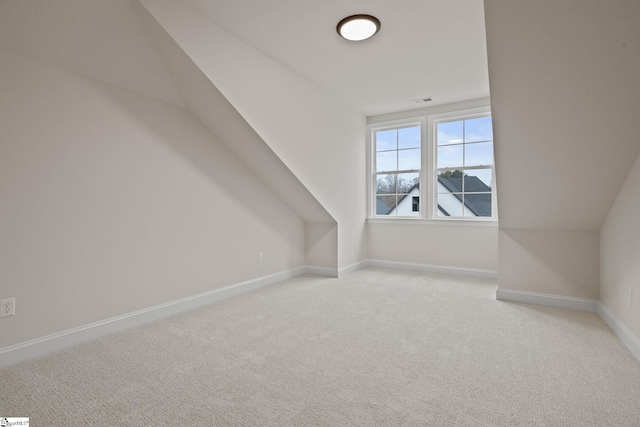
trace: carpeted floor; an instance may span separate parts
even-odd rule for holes
[[[157,322],[134,328],[0,371],[0,416],[30,417],[31,426],[286,426],[293,425],[336,426],[343,425],[366,426],[640,426],[640,364],[596,314],[495,301],[495,281],[368,268],[339,279],[303,276]]]

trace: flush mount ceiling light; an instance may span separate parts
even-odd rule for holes
[[[337,26],[337,31],[339,35],[347,40],[354,41],[360,41],[365,40],[373,36],[380,30],[381,24],[379,20],[372,16],[364,14],[359,14],[357,15],[353,15],[345,18],[340,21]]]

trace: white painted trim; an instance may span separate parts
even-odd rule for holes
[[[144,309],[57,333],[0,349],[0,368],[5,367],[34,358],[119,331],[153,321],[231,297],[268,285],[307,273],[307,267],[299,267],[294,269],[250,280]]]
[[[497,271],[491,270],[472,269],[468,268],[443,266],[407,263],[381,260],[368,260],[368,265],[376,267],[426,272],[456,275],[471,277],[494,279],[497,279],[498,275]]]
[[[492,227],[496,228],[499,226],[499,222],[494,218],[487,219],[480,217],[474,217],[473,219],[455,218],[433,218],[411,217],[387,217],[380,216],[376,217],[370,217],[366,219],[367,224],[403,225],[437,226],[462,227]]]
[[[523,303],[567,309],[590,312],[597,312],[598,302],[597,300],[588,299],[541,293],[523,291],[498,288],[496,292],[496,299],[503,301]]]
[[[497,278],[497,272],[493,271],[396,262],[379,260],[366,260],[350,265],[339,270],[308,266],[301,267],[251,280],[119,316],[0,349],[0,369],[12,365],[119,331],[193,309],[271,284],[304,274],[313,274],[336,278],[340,275],[345,275],[369,266],[396,269],[460,275],[484,278]],[[595,300],[504,289],[496,290],[496,300],[525,303],[591,312],[597,312],[637,359],[640,360],[640,340],[609,312],[603,304]]]
[[[370,265],[369,260],[362,260],[364,261],[357,262],[339,269],[338,273],[339,277],[343,277],[354,272],[366,267]]]
[[[339,276],[339,271],[336,269],[312,266],[306,266],[305,269],[305,273],[333,278],[338,278]]]
[[[613,315],[600,301],[597,307],[597,312],[604,321],[627,347],[636,358],[640,361],[640,339],[636,336]]]

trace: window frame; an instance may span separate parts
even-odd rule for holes
[[[426,116],[423,116],[386,122],[374,125],[368,125],[368,150],[370,154],[367,166],[369,171],[368,189],[367,193],[369,200],[369,208],[368,217],[378,219],[382,218],[405,219],[410,219],[414,220],[423,218],[424,209],[426,208],[422,190],[426,184],[425,170],[426,152],[426,127],[427,123]],[[420,189],[419,196],[419,214],[406,216],[394,215],[376,215],[376,178],[378,174],[376,162],[376,142],[375,133],[380,131],[412,127],[414,126],[420,126],[420,158],[421,166],[419,170],[419,185]],[[396,173],[400,173],[403,171],[397,170]]]
[[[454,217],[442,216],[438,216],[438,205],[437,201],[438,193],[437,188],[438,184],[437,175],[438,170],[437,165],[437,135],[436,128],[439,123],[467,120],[478,118],[492,117],[490,106],[471,109],[453,111],[429,115],[427,117],[429,151],[431,155],[427,173],[431,179],[428,197],[429,197],[428,215],[429,219],[438,221],[445,220],[468,221],[498,221],[496,181],[495,166],[495,145],[492,138],[493,154],[493,161],[490,167],[492,175],[491,200],[491,217],[486,217],[458,216]],[[451,169],[471,170],[476,169],[488,169],[488,165],[481,166],[457,167]]]
[[[367,142],[368,160],[367,164],[368,178],[367,186],[368,210],[367,217],[369,221],[394,221],[421,222],[435,224],[453,223],[463,225],[492,225],[498,223],[497,187],[495,161],[495,142],[493,146],[493,163],[489,166],[479,166],[474,168],[491,168],[492,174],[491,201],[491,217],[457,216],[459,217],[437,216],[438,205],[437,200],[437,154],[436,127],[438,123],[492,116],[490,106],[473,108],[449,111],[410,117],[403,119],[367,124]],[[412,126],[420,124],[421,132],[421,158],[419,204],[419,215],[409,216],[400,216],[376,215],[376,149],[375,132]],[[473,165],[464,169],[473,169]]]

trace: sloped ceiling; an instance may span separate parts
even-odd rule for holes
[[[355,110],[370,115],[423,107],[412,102],[413,97],[433,96],[433,105],[487,96],[489,92],[485,45],[488,49],[495,134],[500,223],[502,228],[598,230],[640,149],[640,84],[640,3],[634,0],[586,1],[582,0],[540,1],[486,0],[482,2],[463,0],[356,0],[341,2],[309,0],[242,0],[177,0],[280,63]],[[0,47],[31,55],[69,70],[184,107],[182,97],[152,45],[129,0],[0,0]],[[376,37],[359,45],[345,41],[336,36],[335,25],[341,18],[354,13],[372,13],[382,20],[382,30]]]
[[[367,116],[414,108],[411,98],[434,96],[432,105],[489,96],[487,68],[491,77],[491,98],[495,126],[499,213],[501,228],[599,230],[639,150],[640,121],[636,118],[640,110],[640,63],[638,13],[639,3],[634,0],[613,0],[609,2],[574,0],[559,2],[552,0],[535,1],[487,0],[483,11],[483,2],[453,1],[411,1],[356,0],[345,2],[302,0],[280,0],[276,4],[255,0],[232,2],[225,0],[177,0]],[[382,20],[382,31],[375,37],[361,44],[347,43],[335,34],[335,23],[352,13],[371,13]],[[485,59],[488,44],[489,62]]]
[[[640,149],[640,24],[640,3],[634,0],[586,1],[580,0],[540,1],[485,0],[485,7],[498,188],[500,227],[526,229],[599,230]]]
[[[336,223],[332,217],[291,171],[269,147],[250,125],[203,72],[194,61],[175,41],[143,5],[137,3],[136,7],[144,23],[176,82],[189,111],[255,173],[283,200],[307,222]]]
[[[140,22],[130,0],[10,0],[0,2],[0,46],[14,52],[31,56],[69,71],[125,88],[179,106],[183,105],[180,95]]]
[[[320,204],[260,138],[248,124],[181,50],[162,37],[162,30],[155,32],[153,39],[147,30],[156,22],[140,14],[142,8],[136,0],[0,0],[0,49],[27,56],[62,69],[113,85],[187,109],[224,143],[284,201],[306,221],[335,222]],[[194,108],[193,96],[198,98],[201,108]],[[184,102],[183,95],[191,102]]]
[[[489,96],[483,11],[482,1],[456,0],[354,0],[344,1],[288,0],[269,1],[259,0],[178,0],[245,42],[269,56],[364,115],[373,115],[410,109],[425,106],[415,104],[411,99],[432,96],[431,106]],[[381,20],[383,29],[373,38],[361,43],[348,42],[337,35],[335,26],[342,18],[357,13],[370,13]]]

